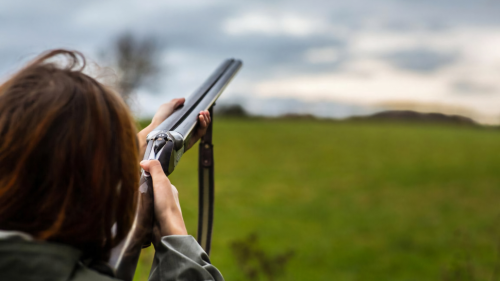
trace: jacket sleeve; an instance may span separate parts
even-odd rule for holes
[[[220,272],[211,264],[208,256],[194,238],[189,235],[172,235],[168,236],[164,236],[157,247],[152,267],[148,281],[224,281]]]

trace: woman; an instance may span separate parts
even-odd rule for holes
[[[123,100],[113,91],[82,72],[86,62],[80,53],[63,50],[54,50],[39,57],[0,86],[0,280],[114,280],[113,271],[103,263],[109,258],[110,250],[125,237],[132,224],[136,202],[139,177],[139,160],[144,155],[146,135],[183,103],[185,99],[175,99],[161,106],[150,125],[136,135],[135,122]],[[211,265],[207,256],[193,238],[187,234],[177,197],[177,192],[163,172],[158,160],[140,162],[140,166],[152,175],[155,200],[155,214],[162,238],[156,249],[155,262],[149,280],[224,280],[218,270]],[[209,112],[200,112],[198,127],[190,147],[205,133],[210,120]],[[66,58],[66,67],[55,63],[62,57]],[[76,69],[82,59],[81,67]]]

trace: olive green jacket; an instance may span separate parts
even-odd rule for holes
[[[31,241],[28,236],[19,233],[12,235],[4,235],[0,240],[0,281],[115,281],[119,279],[107,276],[89,268],[80,261],[81,251],[66,245],[52,243]],[[151,281],[193,281],[204,280],[223,281],[222,274],[211,264],[207,255],[192,236],[182,235],[164,236],[159,246],[157,247],[149,279]]]

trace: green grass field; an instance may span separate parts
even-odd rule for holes
[[[286,272],[279,280],[500,280],[500,134],[498,130],[480,128],[408,123],[354,122],[272,119],[219,119],[215,121],[216,198],[213,248],[211,258],[227,280],[246,280],[231,251],[231,243],[257,232],[260,245],[270,254],[279,254],[291,249],[296,253],[286,266]],[[186,154],[170,179],[179,191],[184,216],[189,232],[195,236],[197,223],[197,148]],[[146,280],[151,261],[152,249],[143,252],[135,280]]]

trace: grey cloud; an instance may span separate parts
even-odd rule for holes
[[[442,67],[450,64],[456,61],[458,57],[454,54],[442,53],[427,49],[413,49],[409,50],[403,50],[388,54],[383,57],[399,68],[409,70],[421,72],[427,72],[436,70]]]

